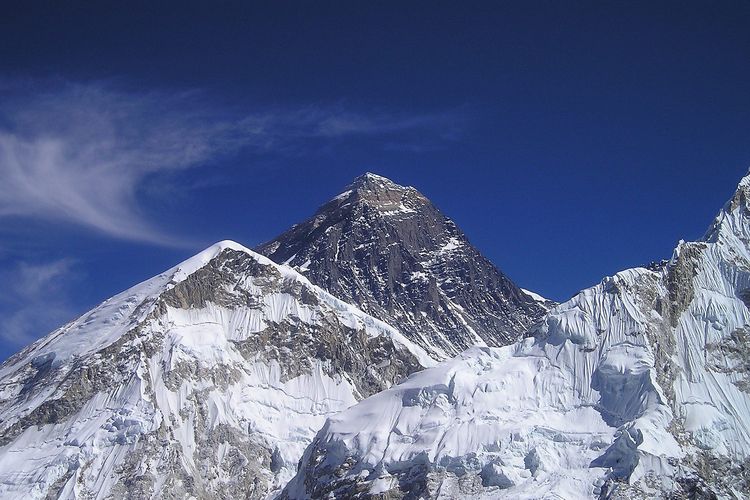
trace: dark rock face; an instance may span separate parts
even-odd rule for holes
[[[354,181],[345,192],[322,206],[312,218],[292,228],[274,240],[260,246],[257,251],[280,263],[287,263],[301,271],[313,282],[343,300],[357,305],[366,312],[398,328],[409,338],[438,358],[452,355],[482,341],[491,346],[507,345],[525,332],[531,323],[543,315],[545,307],[527,295],[474,248],[456,225],[414,188],[401,186],[374,174],[365,174]]]

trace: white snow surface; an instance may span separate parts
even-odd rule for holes
[[[539,294],[529,290],[521,288],[521,291],[532,298],[533,299],[540,302],[548,302],[549,300]]]
[[[315,290],[332,308],[348,315],[350,323],[366,325],[373,334],[386,334],[413,353],[424,366],[432,366],[435,362],[420,348],[404,337],[393,327],[364,313],[355,307],[336,298],[313,284],[298,272],[288,266],[280,265],[234,241],[223,240],[155,277],[134,286],[109,299],[77,319],[49,334],[22,351],[18,357],[0,366],[0,380],[37,356],[53,356],[56,363],[62,363],[72,356],[84,356],[96,352],[117,340],[127,330],[143,320],[151,311],[150,307],[161,294],[204,266],[226,249],[244,252],[250,255],[261,264],[276,268],[285,279],[297,281]],[[141,312],[133,317],[133,313],[140,307]],[[274,322],[280,318],[267,318]]]
[[[137,355],[134,373],[125,374],[127,382],[92,394],[70,417],[57,422],[32,425],[0,446],[0,498],[42,499],[49,493],[64,498],[107,498],[121,478],[118,471],[139,448],[154,444],[157,436],[166,432],[176,444],[184,468],[196,477],[205,477],[204,464],[193,462],[199,440],[194,403],[198,397],[210,409],[204,417],[209,430],[222,425],[250,434],[277,454],[278,470],[268,472],[274,493],[294,474],[298,459],[327,417],[348,407],[362,397],[348,377],[333,373],[321,362],[313,358],[309,372],[286,380],[277,361],[246,360],[234,344],[262,330],[268,323],[290,319],[313,324],[327,314],[346,326],[364,330],[371,336],[388,336],[398,347],[409,351],[425,366],[435,365],[426,353],[388,325],[373,318],[316,287],[298,273],[230,241],[222,241],[169,270],[118,295],[25,349],[0,367],[0,424],[5,431],[50,401],[60,398],[76,363],[101,362],[99,351],[118,342],[133,346]],[[185,309],[170,307],[158,314],[153,314],[159,296],[210,262],[226,249],[245,252],[262,265],[276,268],[283,280],[300,283],[317,297],[319,304],[313,308],[284,293],[261,294],[251,277],[237,285],[262,301],[254,307],[227,308],[208,302],[205,307]],[[59,378],[40,387],[24,387],[29,369],[48,365],[56,369]],[[157,489],[165,478],[157,472],[168,457],[155,453],[140,464],[142,473],[155,473]],[[168,382],[171,371],[179,368],[195,374]],[[221,454],[231,450],[222,444],[213,458],[220,464],[229,463]],[[229,479],[222,468],[216,468],[216,483]],[[123,336],[138,325],[141,329],[133,339]],[[157,351],[149,355],[146,346]]]
[[[521,291],[543,307],[548,310],[557,303],[535,292],[531,291],[527,289],[521,288]]]
[[[666,269],[655,271],[639,268],[622,271],[550,310],[530,337],[505,348],[473,348],[329,418],[303,458],[302,467],[285,491],[290,498],[305,498],[311,494],[310,483],[342,495],[363,487],[373,493],[397,488],[401,479],[411,486],[422,484],[424,495],[433,498],[591,498],[617,489],[626,496],[653,497],[679,490],[678,479],[695,478],[705,455],[739,466],[750,457],[750,399],[747,360],[733,354],[750,328],[750,312],[741,298],[750,288],[750,175],[743,180],[732,202],[728,203],[703,241],[680,244]],[[744,498],[746,493],[731,472],[716,471],[712,488],[720,498]]]

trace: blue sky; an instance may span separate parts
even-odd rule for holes
[[[621,269],[668,257],[678,240],[699,238],[750,165],[750,3],[743,1],[709,2],[494,2],[459,4],[452,2],[380,2],[369,7],[359,2],[193,5],[100,2],[95,6],[30,2],[6,8],[0,23],[0,278],[0,359],[113,294],[169,267],[215,241],[229,238],[253,247],[306,217],[363,171],[372,171],[418,188],[462,227],[473,243],[520,285],[559,300]]]

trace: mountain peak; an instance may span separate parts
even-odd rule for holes
[[[744,207],[747,209],[750,202],[750,170],[739,182],[735,192],[732,197],[722,209],[726,212],[732,212],[740,207]]]
[[[371,172],[365,172],[365,173],[355,178],[349,185],[349,189],[358,190],[399,190],[414,189],[410,187],[400,185],[388,178]]]
[[[416,212],[420,206],[430,202],[413,187],[400,185],[385,177],[370,172],[366,172],[356,178],[347,186],[346,190],[331,200],[337,204],[346,204],[350,203],[364,205],[374,209],[381,214],[411,214]]]
[[[362,309],[399,328],[405,335],[440,360],[476,344],[504,345],[518,337],[546,308],[520,289],[472,246],[458,227],[415,188],[402,186],[384,177],[368,172],[356,178],[345,191],[318,209],[314,216],[256,249],[274,261],[296,267],[310,280],[343,300],[359,305]]]
[[[735,498],[750,490],[746,464],[750,462],[750,412],[750,369],[747,363],[750,339],[750,177],[746,176],[720,213],[706,241],[680,242],[671,261],[665,265],[624,270],[549,310],[528,332],[529,337],[507,348],[472,348],[329,418],[298,465],[298,472],[281,495],[281,499],[318,498],[333,492],[343,498],[374,490],[382,498],[420,497],[473,498],[539,498],[562,495],[566,498],[690,498]],[[460,291],[473,285],[466,274],[458,275]],[[468,255],[460,254],[439,263],[447,268]],[[544,299],[523,291],[539,302]]]
[[[732,244],[738,244],[737,238],[740,243],[750,240],[750,170],[740,181],[735,191],[732,196],[725,204],[717,216],[709,229],[703,238],[703,241],[711,242],[716,241],[723,240]]]
[[[0,498],[80,498],[95,494],[103,498],[271,498],[293,473],[304,449],[329,416],[435,362],[393,328],[315,286],[292,269],[278,265],[235,242],[224,239],[174,267],[115,296],[32,345],[0,366]]]
[[[355,193],[361,196],[370,193],[380,193],[396,191],[401,192],[408,190],[413,190],[413,188],[400,185],[388,178],[369,172],[367,172],[357,177],[347,186],[343,192],[333,199],[341,199],[346,198]]]

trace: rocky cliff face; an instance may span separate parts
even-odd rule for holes
[[[344,498],[746,498],[750,487],[750,281],[750,180],[746,176],[703,240],[680,244],[665,265],[623,271],[550,310],[522,342],[502,348],[475,348],[423,372],[329,419],[304,455],[299,472],[283,493],[284,498],[333,496]]]
[[[25,349],[0,366],[0,498],[266,498],[293,476],[301,453],[328,416],[386,388],[432,361],[426,353],[392,328],[319,289],[302,276],[232,242],[222,242],[170,270],[115,297]]]
[[[359,306],[362,310],[391,324],[437,359],[445,359],[475,344],[495,346],[507,345],[521,336],[546,310],[545,302],[521,290],[473,247],[457,226],[414,188],[401,186],[385,178],[369,173],[358,178],[341,194],[321,207],[312,218],[294,227],[274,240],[256,249],[276,262],[292,265],[313,282],[343,300]]]

